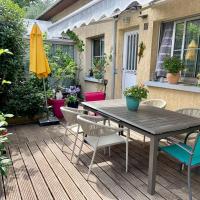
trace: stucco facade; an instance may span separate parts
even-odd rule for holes
[[[144,56],[138,64],[137,75],[137,83],[145,83],[151,79],[152,74],[155,70],[158,49],[160,26],[162,22],[171,21],[200,15],[200,0],[194,0],[190,1],[186,0],[169,0],[164,3],[146,8],[142,10],[134,11],[129,10],[122,13],[118,16],[116,39],[116,64],[115,87],[115,98],[122,98],[122,79],[123,59],[124,33],[127,31],[137,30],[139,34],[139,43],[143,42],[147,48],[144,52]],[[81,56],[81,64],[83,68],[80,74],[80,82],[83,88],[83,91],[95,91],[103,89],[103,84],[85,81],[85,78],[92,65],[92,61],[91,57],[92,53],[92,48],[91,39],[100,35],[104,35],[105,41],[105,54],[110,55],[113,49],[113,28],[114,20],[110,18],[110,20],[94,23],[74,30],[85,43],[85,50]],[[152,87],[149,87],[149,98],[160,98],[166,100],[168,109],[174,110],[186,107],[199,107],[200,103],[199,99],[200,93],[196,93],[177,90],[168,89]],[[90,1],[91,0],[85,0],[83,1],[79,1],[54,17],[51,21],[55,21],[62,18]],[[112,75],[111,62],[106,71],[105,77],[108,81],[107,92],[107,98],[111,98],[112,84],[111,85]],[[145,31],[143,26],[148,24],[148,27]],[[140,17],[146,15],[146,17]]]
[[[118,83],[116,90],[116,96],[118,99],[121,95],[121,90],[120,92],[121,85],[119,80],[121,79],[122,53],[123,54],[121,46],[123,45],[123,33],[127,30],[133,29],[138,29],[139,33],[139,38],[140,42],[143,41],[146,46],[146,49],[144,53],[144,57],[142,58],[140,63],[138,63],[137,80],[138,83],[144,83],[150,80],[152,74],[155,70],[156,61],[158,49],[158,45],[160,28],[161,22],[178,20],[179,19],[191,17],[200,15],[200,1],[196,0],[191,1],[183,0],[178,0],[174,1],[169,1],[169,3],[165,3],[162,5],[156,6],[142,11],[142,15],[148,14],[148,19],[143,19],[139,17],[140,13],[135,13],[133,14],[129,13],[125,13],[120,16],[118,24],[117,51],[117,63],[118,73],[116,77],[116,83]],[[199,107],[200,103],[199,98],[200,98],[200,94],[191,92],[151,87],[149,87],[150,94],[148,98],[161,98],[167,101],[167,108],[174,110],[186,107]],[[124,23],[123,19],[128,16],[131,17],[129,24]],[[148,23],[148,30],[144,30],[144,23]]]
[[[104,36],[104,41],[105,47],[104,51],[107,56],[109,56],[112,52],[112,46],[113,26],[113,20],[109,20],[107,21],[101,22],[82,27],[74,30],[77,34],[82,41],[83,39],[83,41],[85,45],[85,50],[81,55],[81,65],[83,69],[82,70],[80,74],[80,81],[83,91],[99,91],[104,90],[104,86],[103,84],[87,81],[85,81],[85,77],[89,74],[89,69],[91,69],[92,65],[92,38],[94,38],[98,36]],[[104,78],[108,80],[107,91],[107,99],[111,98],[111,81],[112,77],[111,68],[111,62],[109,62],[109,64],[106,68],[106,73]],[[79,62],[79,58],[78,57],[77,62]]]

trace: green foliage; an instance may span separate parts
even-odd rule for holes
[[[105,53],[104,57],[100,58],[94,58],[93,63],[93,73],[95,78],[98,79],[103,79],[104,77],[105,72],[106,72],[105,68],[109,65],[109,59],[106,55]]]
[[[45,10],[53,4],[54,0],[34,0],[36,1],[31,1],[29,5],[25,8],[26,10],[26,18],[33,19],[34,19],[44,12]]]
[[[71,57],[66,53],[61,50],[63,49],[57,48],[54,54],[52,55],[49,53],[48,52],[49,63],[52,72],[51,75],[51,79],[53,79],[54,83],[54,89],[56,89],[62,86],[63,82],[68,79],[69,80],[75,80],[77,69],[77,65]]]
[[[176,74],[185,69],[185,66],[183,62],[179,58],[175,57],[169,57],[167,56],[164,60],[163,67],[164,65],[165,71],[166,69],[168,73]]]
[[[0,86],[0,96],[3,92],[4,90],[5,92],[6,87],[11,84],[11,81],[8,81],[2,78],[0,78],[1,83]],[[0,56],[3,54],[13,54],[7,49],[0,49]]]
[[[8,54],[13,55],[8,49],[0,49],[0,55],[4,54]]]
[[[68,29],[66,33],[62,33],[63,36],[67,35],[69,38],[70,39],[74,41],[76,47],[79,52],[83,52],[84,50],[85,45],[83,41],[80,39],[79,39],[78,35],[74,32]]]
[[[125,89],[124,94],[125,96],[134,97],[134,98],[139,100],[140,102],[142,99],[146,99],[148,95],[148,91],[149,92],[143,85],[135,85],[137,86],[133,86],[129,88],[127,88]]]
[[[70,95],[67,99],[68,103],[76,103],[78,100],[76,95]]]
[[[31,1],[33,0],[13,0],[13,2],[14,2],[20,6],[22,8],[27,7],[25,6],[31,5],[29,4],[35,0]]]
[[[1,50],[0,63],[0,81],[6,80],[9,81],[13,82],[16,80],[20,73],[23,68],[24,41],[23,39],[24,31],[25,31],[23,22],[24,12],[20,7],[11,0],[0,0],[0,48],[5,50]],[[4,87],[1,87],[0,98],[0,105],[4,102],[7,97],[8,86],[7,88],[5,84],[4,83]]]
[[[81,55],[84,50],[85,46],[84,42],[80,39],[76,33],[68,29],[67,31],[62,33],[62,36],[65,38],[66,37],[72,40],[73,41],[78,52],[78,58],[79,58],[77,70],[76,83],[77,84],[79,84],[80,78],[79,79],[80,73],[82,70],[82,57]]]
[[[8,138],[7,136],[12,134],[10,132],[9,134],[6,127],[8,124],[6,120],[6,118],[10,118],[14,116],[11,114],[4,114],[0,112],[0,171],[1,175],[6,176],[7,176],[7,174],[9,167],[12,163],[10,159],[6,156],[5,155],[6,151],[5,144],[9,142]]]
[[[8,99],[6,106],[6,108],[7,112],[11,112],[12,113],[16,116],[26,116],[33,117],[37,114],[42,113],[44,110],[43,106],[44,104],[44,97],[43,90],[42,81],[37,79],[33,74],[29,79],[22,80],[13,84],[9,92]]]

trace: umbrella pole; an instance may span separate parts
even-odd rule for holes
[[[45,96],[45,103],[47,114],[47,118],[49,121],[49,115],[48,104],[47,99],[46,88],[45,79],[43,78],[44,94]]]

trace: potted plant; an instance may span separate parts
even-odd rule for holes
[[[105,69],[109,64],[109,60],[110,62],[112,58],[111,55],[108,57],[107,56],[105,53],[104,56],[101,58],[94,58],[93,63],[93,74],[94,78],[99,79],[97,80],[104,79],[104,75],[106,71]]]
[[[78,100],[76,95],[69,95],[67,99],[67,106],[73,108],[78,108]]]
[[[148,90],[142,85],[135,85],[137,86],[133,86],[129,88],[127,88],[125,89],[124,94],[126,97],[126,101],[128,110],[135,111],[137,111],[139,106],[139,104],[142,99],[146,99],[148,94]]]
[[[49,83],[50,87],[54,92],[54,97],[51,101],[53,108],[54,113],[56,117],[61,118],[62,114],[60,110],[60,107],[64,106],[65,99],[64,101],[62,93],[63,86],[68,87],[74,84],[76,76],[77,70],[77,65],[73,59],[67,53],[63,52],[61,48],[57,48],[55,52],[56,53],[52,55],[52,54],[48,52],[49,59],[49,63],[52,71],[51,76],[49,79]]]
[[[180,78],[180,73],[185,67],[183,63],[179,58],[175,57],[166,57],[164,60],[164,64],[163,62],[164,67],[167,72],[167,77],[168,83],[173,84],[177,84]]]

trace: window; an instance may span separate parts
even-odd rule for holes
[[[182,76],[187,77],[196,77],[196,76],[200,71],[200,23],[200,19],[196,19],[192,20],[186,20],[179,22],[175,22],[174,29],[174,42],[172,51],[172,55],[176,56],[180,58],[185,61],[186,68],[183,73]]]
[[[100,59],[104,57],[104,37],[99,37],[92,40],[92,61],[95,59]]]
[[[187,19],[179,21],[163,23],[161,26],[160,37],[160,45],[156,68],[156,72],[158,76],[164,76],[165,72],[163,68],[163,63],[164,59],[167,55],[176,56],[183,60],[186,66],[186,68],[182,73],[182,77],[193,78],[197,77],[196,76],[200,71],[200,18],[195,18],[191,19]]]

